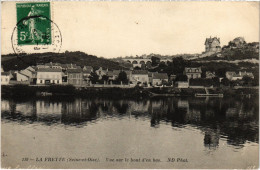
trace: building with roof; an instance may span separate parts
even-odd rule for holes
[[[205,47],[205,52],[220,52],[221,50],[220,42],[220,38],[214,37],[213,38],[209,37],[211,38],[206,38],[205,45],[204,43]]]
[[[111,71],[108,71],[108,75],[109,79],[111,77],[112,80],[116,80],[118,77],[120,73],[121,72],[125,72],[127,76],[127,78],[129,81],[132,74],[132,71],[128,70],[112,70],[114,71],[109,72]]]
[[[49,62],[51,63],[45,63],[45,66],[48,68],[53,68],[62,69],[62,65],[59,63],[55,63]]]
[[[184,72],[183,74],[187,76],[189,80],[190,79],[193,78],[191,79],[201,78],[201,74],[202,72],[201,67],[195,67],[193,68],[189,67],[185,67]]]
[[[67,75],[67,80],[68,84],[76,86],[82,86],[83,82],[83,70],[81,69],[67,69],[66,73]]]
[[[216,77],[215,72],[207,71],[206,72],[206,79],[211,79],[215,77]]]
[[[234,72],[236,71],[227,71],[226,74],[226,78],[231,81],[242,80],[244,76],[247,76],[253,79],[254,79],[254,76],[252,72],[240,71],[239,72],[239,73]]]
[[[93,72],[93,67],[91,66],[84,66],[83,69],[83,71],[92,72]]]
[[[19,81],[30,81],[30,77],[24,74],[20,71],[18,72],[17,70],[16,75],[16,80]]]
[[[176,81],[175,84],[176,87],[179,88],[189,88],[189,82],[187,81]]]
[[[49,84],[62,84],[62,69],[58,68],[38,68],[37,73],[37,77],[36,75],[37,79],[36,84],[40,85]]]
[[[163,83],[167,83],[168,81],[168,77],[167,73],[153,73],[152,76],[152,85],[162,85]]]
[[[61,64],[62,70],[65,71],[68,69],[79,69],[82,67],[75,65],[77,64],[71,64],[73,63],[69,64]]]
[[[130,81],[135,84],[139,83],[143,84],[146,83],[148,84],[149,82],[148,71],[146,70],[135,70],[132,72],[132,76],[130,77]]]
[[[244,46],[246,43],[244,37],[236,37],[233,41],[229,42],[229,44],[232,48],[237,47],[235,48],[240,48]]]
[[[1,72],[1,85],[8,85],[10,81],[10,76],[11,78],[10,73],[11,72]]]
[[[104,75],[107,75],[108,71],[108,69],[103,69],[101,66],[99,69],[95,71],[97,75],[98,75],[100,80],[101,80]]]

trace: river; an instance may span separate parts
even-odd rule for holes
[[[21,101],[13,99],[2,99],[1,106],[2,126],[2,167],[35,168],[224,168],[228,169],[233,168],[258,168],[258,152],[259,148],[258,131],[259,109],[258,98],[192,98],[173,98],[142,100],[124,100],[84,99],[76,98],[59,100],[50,98],[25,100]],[[48,158],[59,158],[54,160]]]

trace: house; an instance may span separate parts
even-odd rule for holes
[[[220,52],[221,50],[220,42],[220,38],[215,37],[213,38],[209,37],[211,38],[206,38],[205,45],[204,43],[205,47],[205,52]]]
[[[19,76],[23,76],[23,75],[28,77],[28,81],[32,81],[30,80],[34,77],[32,76],[35,76],[35,72],[31,71],[33,70],[27,69],[23,69],[25,70],[22,70],[16,73],[19,74],[17,73],[21,74]],[[18,79],[16,80],[19,81]],[[18,74],[17,77],[18,78]]]
[[[206,79],[211,79],[215,77],[216,77],[215,72],[207,71],[206,72]]]
[[[10,81],[10,73],[8,72],[1,72],[1,85],[8,85]]]
[[[68,69],[81,69],[81,67],[76,65],[77,64],[71,64],[73,63],[69,64],[61,64],[62,70],[65,71]]]
[[[103,79],[101,78],[105,75],[107,75],[108,71],[108,69],[103,69],[101,66],[99,69],[95,71],[96,73],[99,77],[99,79]]]
[[[152,84],[153,76],[154,73],[159,73],[157,72],[148,72],[148,77],[150,85]]]
[[[176,87],[179,88],[189,88],[189,82],[187,81],[176,81],[175,84]]]
[[[81,86],[83,83],[83,70],[81,69],[67,69],[66,74],[67,72],[67,80],[68,84],[76,86]]]
[[[140,83],[142,84],[147,83],[148,85],[149,81],[148,72],[147,70],[135,70],[132,72],[132,76],[130,77],[130,81],[134,83],[135,84]]]
[[[89,77],[93,71],[93,67],[89,66],[84,66],[82,70],[83,74],[83,79],[88,81],[89,79]]]
[[[55,63],[49,62],[51,63],[46,63],[45,66],[49,68],[53,68],[62,69],[62,65],[59,63]]]
[[[189,80],[190,79],[193,78],[191,79],[201,78],[201,72],[202,74],[201,67],[197,67],[193,68],[189,67],[185,67],[184,73],[183,74],[187,76]]]
[[[19,81],[30,81],[30,77],[24,74],[20,71],[17,71],[16,74],[16,80]]]
[[[231,81],[242,80],[244,76],[247,76],[253,79],[254,79],[254,75],[251,73],[253,72],[239,71],[238,75],[236,72],[232,71],[227,71],[226,74],[226,78]]]
[[[93,71],[93,67],[89,66],[84,66],[82,70],[83,76],[83,84],[88,84],[89,80],[89,77]]]
[[[117,79],[121,71],[122,70],[113,70],[112,73],[112,79],[115,80]]]
[[[93,67],[91,66],[84,66],[83,69],[83,71],[92,72],[93,72]]]
[[[127,76],[127,78],[129,81],[132,74],[132,71],[128,70],[113,70],[112,73],[113,71],[112,75],[113,73],[113,80],[116,80],[118,77],[120,73],[121,72],[125,72]]]
[[[62,84],[62,69],[56,68],[39,68],[37,71],[37,77],[36,75],[37,79],[36,84]]]
[[[244,46],[246,43],[244,37],[238,37],[233,40],[234,41],[229,42],[229,46],[234,47],[240,48]]]
[[[168,77],[167,73],[153,73],[152,76],[152,85],[162,85],[164,83],[168,82]]]

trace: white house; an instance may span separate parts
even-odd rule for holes
[[[1,85],[8,85],[10,81],[10,73],[8,72],[1,72]]]
[[[40,84],[62,84],[62,69],[58,68],[39,68],[37,71],[37,82],[35,83]]]
[[[176,87],[181,88],[189,88],[189,82],[187,81],[178,81],[174,84],[176,84]]]
[[[30,77],[24,74],[20,71],[18,72],[17,70],[16,75],[17,82],[18,81],[29,81],[30,79]]]
[[[244,76],[247,76],[253,79],[254,79],[254,75],[251,73],[253,72],[239,71],[238,75],[236,72],[232,71],[227,71],[226,74],[226,78],[232,81],[238,80],[242,80]]]
[[[155,85],[162,85],[164,83],[168,82],[168,77],[167,73],[153,73],[152,76],[152,84]]]
[[[148,72],[147,70],[134,70],[132,73],[131,78],[130,76],[130,81],[134,83],[135,84],[140,83],[142,84],[147,83],[148,85],[149,81]]]
[[[189,78],[187,79],[192,79],[201,78],[201,74],[202,72],[201,67],[197,67],[193,68],[189,67],[185,67],[184,74],[185,75]]]

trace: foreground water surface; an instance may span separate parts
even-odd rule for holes
[[[21,102],[14,99],[2,99],[1,106],[2,126],[2,167],[43,168],[258,168],[258,150],[259,146],[258,135],[258,109],[258,98],[176,98],[156,99],[137,101],[129,100],[77,99],[52,99],[33,99]]]

